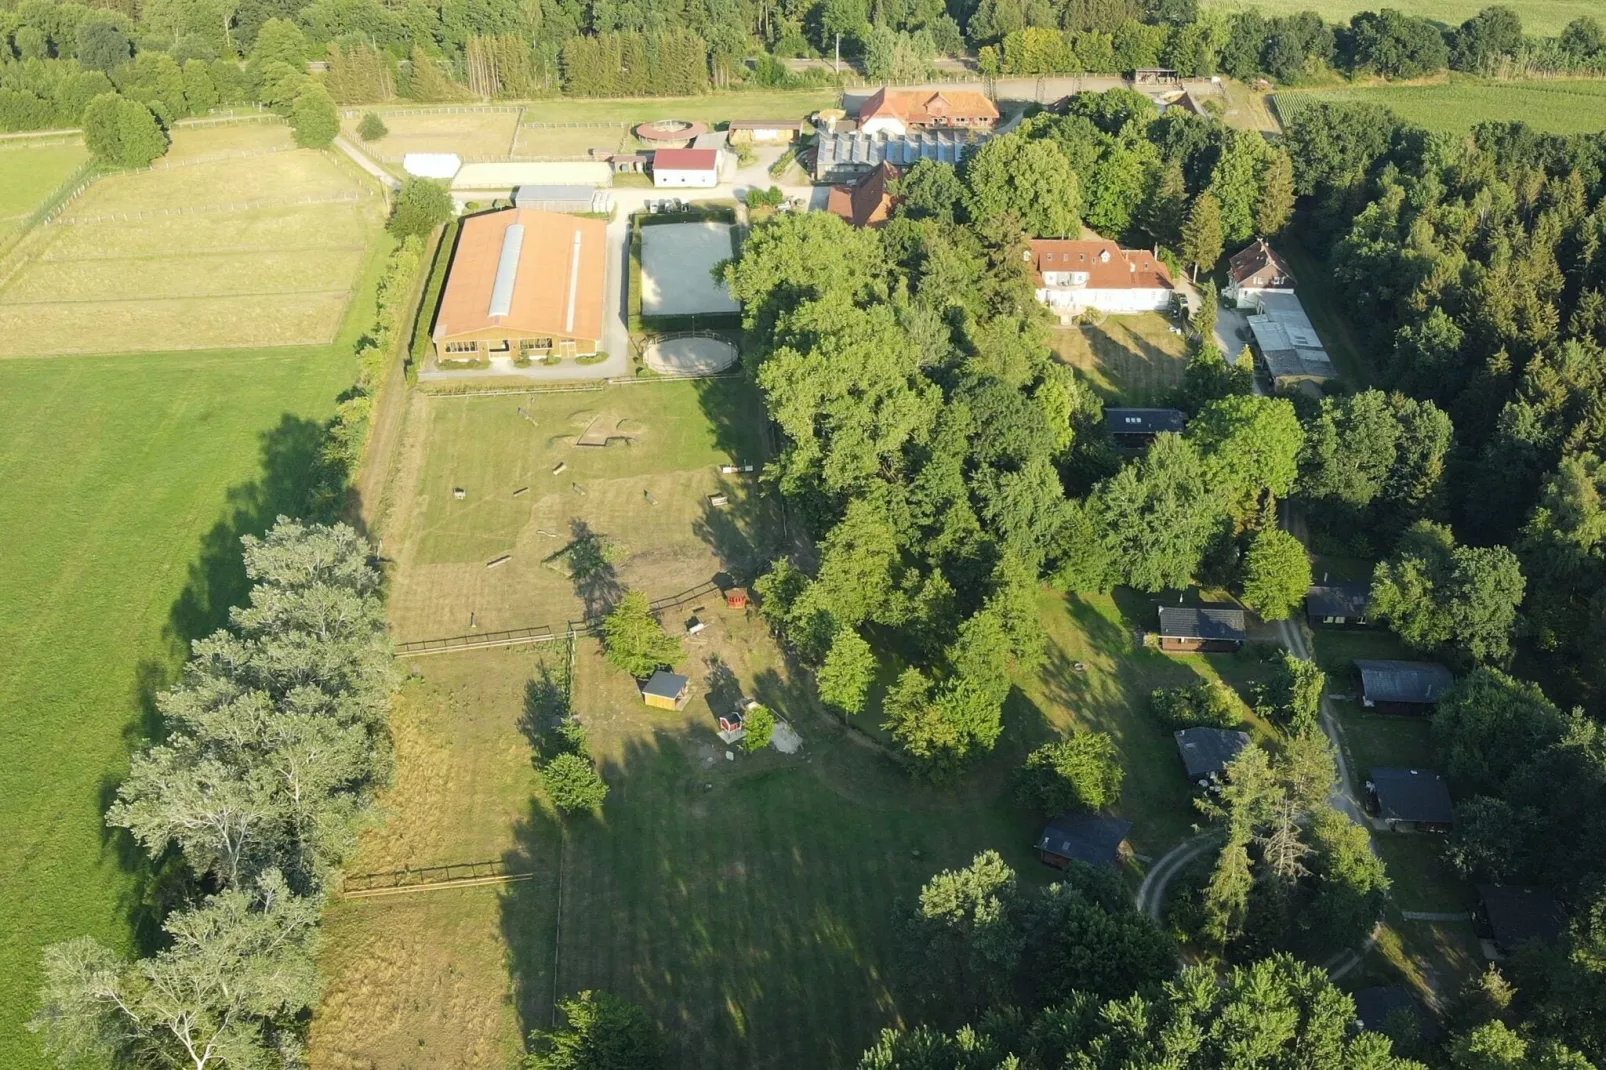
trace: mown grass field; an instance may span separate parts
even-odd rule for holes
[[[129,748],[152,729],[151,699],[181,665],[188,639],[219,625],[227,605],[243,596],[237,535],[266,528],[278,512],[296,510],[322,421],[353,374],[348,340],[341,347],[133,355],[119,361],[27,359],[6,362],[0,400],[0,536],[7,566],[0,570],[0,650],[0,818],[7,832],[0,844],[0,1064],[11,1070],[43,1070],[46,1064],[22,1024],[32,1012],[40,951],[48,943],[87,933],[124,949],[134,941],[131,919],[147,919],[142,880],[121,860],[142,855],[103,827],[103,809],[125,769]]]
[[[1183,337],[1170,331],[1171,320],[1157,313],[1127,316],[1111,316],[1097,326],[1057,328],[1051,332],[1050,344],[1058,358],[1074,367],[1107,403],[1119,400],[1134,405],[1159,402],[1181,382],[1186,363],[1186,344]]]
[[[1274,98],[1276,111],[1285,126],[1301,108],[1319,100],[1346,102],[1362,101],[1386,106],[1406,121],[1437,132],[1458,133],[1484,121],[1521,121],[1541,130],[1557,134],[1590,133],[1606,130],[1606,81],[1543,81],[1483,83],[1456,79],[1446,84],[1347,88],[1343,89],[1278,92]]]
[[[174,152],[156,170],[111,176],[96,182],[53,223],[30,233],[16,252],[18,268],[0,278],[0,357],[328,344],[338,329],[384,209],[373,183],[332,154],[295,149],[284,125],[248,124],[174,131]],[[183,207],[188,213],[137,215]]]
[[[623,151],[627,138],[633,142],[627,126],[621,123],[614,125],[575,127],[522,125],[518,130],[513,153],[520,156],[586,159],[592,148],[603,148],[613,152]]]
[[[753,475],[720,475],[719,464],[762,463],[764,412],[756,390],[742,378],[693,382],[645,383],[566,393],[488,397],[413,396],[397,497],[404,505],[387,535],[387,550],[399,563],[389,599],[393,625],[402,640],[464,634],[473,620],[479,631],[562,623],[586,613],[618,587],[639,587],[656,599],[696,586],[723,570],[747,579],[772,555],[773,501],[759,493]],[[611,548],[610,576],[576,588],[569,559],[554,556],[575,541],[594,537]],[[608,445],[576,445],[588,428],[592,439],[609,439]],[[727,494],[730,505],[718,508],[709,502],[711,494]],[[491,569],[486,564],[504,554],[511,559]]]
[[[1238,0],[1203,0],[1202,6],[1230,12],[1251,6],[1270,16],[1289,16],[1308,10],[1317,11],[1326,21],[1347,23],[1352,15],[1363,10],[1376,10],[1376,6],[1361,0],[1254,0],[1253,4]],[[1525,33],[1556,36],[1573,19],[1586,15],[1601,16],[1597,0],[1525,0],[1519,5],[1514,5],[1521,15]],[[1456,27],[1487,5],[1481,0],[1400,0],[1391,6],[1406,13]]]
[[[74,138],[34,142],[28,139],[0,142],[0,236],[8,233],[65,181],[87,158],[87,151],[80,140]]]
[[[411,152],[455,153],[465,156],[503,156],[511,153],[520,118],[518,111],[505,109],[484,109],[444,112],[393,110],[378,107],[371,109],[380,115],[388,131],[386,136],[371,142],[363,142],[356,133],[362,114],[342,120],[342,127],[346,137],[355,145],[372,154],[385,157],[398,157]]]

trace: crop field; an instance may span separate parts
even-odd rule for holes
[[[175,157],[152,171],[112,176],[98,181],[51,223],[30,234],[16,252],[9,274],[0,275],[0,357],[320,344],[329,342],[339,327],[384,208],[375,188],[348,164],[328,154],[291,148],[286,127],[254,124],[210,129],[180,128],[175,134]]]
[[[387,550],[400,564],[389,596],[393,626],[402,641],[440,637],[481,631],[563,623],[593,609],[617,587],[640,587],[655,599],[703,584],[722,569],[745,577],[773,555],[768,536],[775,505],[758,491],[752,475],[720,475],[718,465],[762,461],[763,410],[753,387],[738,378],[692,382],[636,384],[569,393],[488,397],[414,396],[397,499],[410,504],[387,537]],[[714,494],[727,495],[728,506],[711,505]],[[606,555],[605,569],[591,556]]]
[[[389,158],[413,152],[456,153],[465,156],[504,156],[511,153],[521,114],[515,110],[474,109],[448,112],[409,111],[389,111],[383,108],[376,108],[388,130],[387,136],[371,142],[364,142],[355,134],[361,115],[343,119],[343,130],[348,140],[371,154]]]
[[[1100,325],[1054,329],[1050,342],[1057,356],[1077,370],[1106,402],[1122,400],[1132,405],[1158,401],[1181,383],[1186,361],[1184,337],[1170,332],[1170,321],[1158,313],[1131,316],[1110,316]]]
[[[151,936],[145,870],[123,862],[145,856],[121,837],[109,836],[101,818],[109,795],[126,769],[129,747],[152,730],[152,695],[172,679],[192,638],[209,633],[243,594],[238,535],[265,529],[277,513],[298,511],[320,426],[353,374],[350,329],[334,347],[131,355],[116,362],[27,358],[6,362],[0,400],[0,534],[7,562],[0,575],[0,704],[0,819],[8,833],[0,843],[0,1064],[11,1070],[44,1070],[46,1062],[22,1024],[32,1012],[42,946],[85,933],[123,949]],[[371,297],[353,310],[352,323],[366,323],[372,315]]]
[[[87,151],[78,139],[35,142],[26,139],[0,143],[0,236],[10,232],[32,211],[63,183],[87,158]]]
[[[1282,123],[1289,123],[1301,107],[1318,100],[1346,102],[1362,101],[1386,106],[1406,121],[1438,132],[1462,132],[1483,121],[1521,121],[1541,130],[1557,134],[1592,133],[1606,130],[1606,81],[1567,81],[1484,83],[1458,81],[1437,85],[1362,87],[1334,90],[1277,92],[1273,100]]]
[[[1204,0],[1203,7],[1232,11],[1252,6],[1268,16],[1289,16],[1308,10],[1316,12],[1329,22],[1346,23],[1355,12],[1377,9],[1365,0],[1254,0],[1253,4],[1238,0]],[[1559,34],[1568,22],[1585,15],[1600,16],[1599,0],[1525,0],[1514,8],[1520,12],[1525,33],[1552,36]],[[1456,26],[1488,5],[1481,0],[1400,0],[1391,6],[1405,13],[1429,19],[1448,26]]]

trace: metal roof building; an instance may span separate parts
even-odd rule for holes
[[[514,190],[513,201],[515,207],[562,213],[606,213],[612,208],[611,191],[583,185],[566,184],[562,185],[520,185]]]
[[[843,181],[887,163],[906,169],[922,159],[955,165],[986,140],[987,134],[956,131],[914,133],[902,136],[856,133],[822,133],[818,138],[815,166],[816,181]]]
[[[1291,293],[1262,291],[1256,297],[1261,313],[1246,318],[1270,375],[1278,385],[1289,385],[1302,381],[1320,381],[1335,378],[1338,373],[1297,296]]]
[[[1497,949],[1502,952],[1510,952],[1530,941],[1552,942],[1560,936],[1567,924],[1566,913],[1560,901],[1547,889],[1499,885],[1481,885],[1476,888],[1479,900],[1474,920],[1482,928],[1489,932]]]
[[[1364,706],[1370,707],[1380,704],[1399,704],[1430,705],[1438,702],[1453,683],[1453,676],[1447,668],[1436,663],[1390,660],[1358,660],[1354,662],[1361,677]]]
[[[1215,607],[1177,607],[1167,606],[1159,608],[1159,633],[1162,638],[1190,639],[1241,642],[1246,638],[1246,620],[1244,610]]]

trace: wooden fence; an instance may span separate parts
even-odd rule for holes
[[[341,893],[343,898],[354,899],[454,888],[476,887],[517,882],[534,878],[534,873],[510,871],[504,860],[489,860],[480,862],[458,863],[347,876],[344,880]]]
[[[398,643],[395,648],[396,657],[412,657],[453,652],[569,640],[594,634],[600,629],[602,621],[600,617],[567,621],[560,626],[550,625],[536,625],[520,628]],[[711,580],[686,590],[651,602],[650,607],[655,614],[671,610],[720,591],[719,585]]]
[[[53,224],[89,224],[111,222],[135,221],[149,218],[201,214],[220,214],[252,210],[265,207],[287,207],[301,205],[345,203],[354,203],[375,197],[375,193],[367,191],[323,196],[306,196],[298,198],[263,198],[250,201],[170,207],[141,211],[112,213],[94,216],[64,216],[49,220]]]

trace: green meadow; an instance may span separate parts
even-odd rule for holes
[[[1458,133],[1484,121],[1521,121],[1546,132],[1560,134],[1591,133],[1606,130],[1606,81],[1477,82],[1457,79],[1447,84],[1364,87],[1329,90],[1278,92],[1273,100],[1279,118],[1286,126],[1302,107],[1319,100],[1347,102],[1361,101],[1383,105],[1408,122],[1437,132]]]

